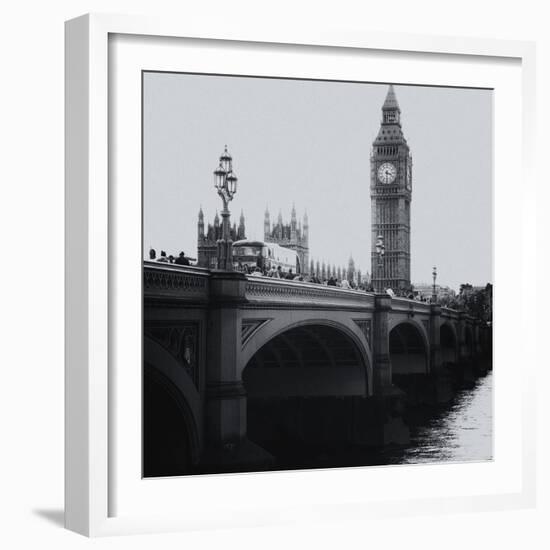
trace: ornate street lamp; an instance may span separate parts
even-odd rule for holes
[[[432,275],[433,279],[432,294],[432,303],[436,303],[437,302],[436,283],[437,273],[437,269],[434,265]]]
[[[377,292],[383,292],[383,280],[382,282],[383,274],[383,263],[385,251],[385,248],[383,240],[383,237],[380,233],[377,237],[376,246],[376,253],[378,257],[378,281],[377,279],[378,284],[375,290]]]
[[[220,157],[219,165],[214,172],[214,177],[215,187],[223,203],[223,208],[221,212],[222,220],[222,238],[217,241],[217,268],[222,270],[233,271],[232,242],[230,232],[230,213],[228,207],[229,202],[232,200],[237,190],[237,178],[232,169],[232,159],[225,146],[223,154]]]

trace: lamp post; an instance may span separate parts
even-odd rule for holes
[[[437,301],[436,287],[437,269],[434,265],[432,275],[433,279],[432,294],[432,303],[436,303]]]
[[[228,207],[229,202],[232,200],[237,190],[237,178],[232,169],[232,158],[228,152],[226,145],[223,153],[220,157],[219,165],[214,172],[214,177],[215,187],[223,203],[223,208],[221,212],[222,220],[222,238],[217,241],[217,268],[222,270],[233,271],[232,242],[230,232],[230,224],[229,220],[230,214]]]
[[[378,276],[377,280],[378,284],[374,291],[378,292],[383,292],[382,276],[383,278],[383,260],[385,252],[385,248],[383,240],[383,237],[380,233],[377,237],[376,246],[376,251],[378,258]]]

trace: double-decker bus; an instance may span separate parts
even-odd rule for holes
[[[291,268],[294,273],[301,273],[297,252],[273,243],[266,243],[262,241],[245,239],[233,242],[233,261],[235,269],[240,270],[246,269],[252,271],[257,267],[263,272],[268,271],[273,268],[276,269],[280,266],[283,271],[288,272]]]

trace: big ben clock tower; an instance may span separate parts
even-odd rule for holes
[[[410,288],[410,205],[412,197],[412,160],[407,142],[402,131],[400,118],[401,112],[395,94],[394,88],[390,84],[382,110],[382,119],[380,129],[374,142],[371,157],[371,199],[372,221],[371,270],[374,289],[390,288],[394,290],[405,290]],[[381,240],[384,246],[384,253],[381,258],[375,247]]]

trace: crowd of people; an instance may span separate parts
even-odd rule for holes
[[[265,277],[298,281],[342,288],[347,289],[360,290],[368,292],[374,292],[375,290],[371,282],[358,282],[354,280],[340,279],[331,276],[322,280],[314,274],[305,274],[296,273],[290,268],[287,272],[280,266],[266,270],[262,270],[259,266],[253,267],[238,265],[237,270],[252,276]],[[387,288],[383,291],[392,297],[399,297],[424,302],[431,302],[431,297],[424,296],[418,292],[411,289],[407,290],[403,289],[394,290],[390,288]]]
[[[245,265],[237,265],[237,270],[252,276],[274,278],[317,284],[345,289],[361,290],[368,292],[375,292],[372,283],[351,281],[345,278],[341,279],[331,276],[322,280],[315,274],[304,274],[293,272],[291,267],[287,272],[280,266],[267,269],[262,269],[258,266],[253,267]],[[162,250],[158,258],[155,249],[151,248],[149,254],[150,260],[165,263],[188,266],[192,265],[196,265],[196,260],[187,256],[182,250],[178,256],[167,255],[166,251]],[[400,297],[425,302],[430,302],[430,298],[412,290],[394,290],[389,288],[384,291],[392,297]]]
[[[157,259],[156,250],[151,248],[149,252],[149,257],[151,261],[155,261],[163,263],[167,263],[187,266],[192,265],[191,261],[197,261],[185,256],[185,254],[182,250],[177,257],[171,255],[167,255],[166,251],[162,250],[159,257]]]
[[[367,286],[363,284],[358,284],[354,281],[349,281],[346,279],[338,279],[332,276],[322,280],[314,274],[303,274],[294,272],[291,267],[287,272],[280,266],[262,270],[260,267],[251,267],[238,265],[237,270],[252,276],[266,277],[273,278],[291,280],[337,287],[346,289],[369,290]]]

